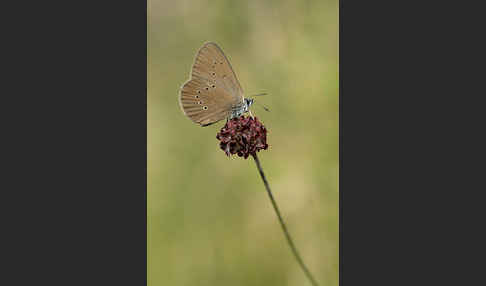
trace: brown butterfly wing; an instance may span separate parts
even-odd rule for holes
[[[203,126],[206,126],[228,117],[232,108],[240,108],[244,103],[243,91],[229,62],[220,48],[214,43],[206,43],[198,52],[191,73],[191,79],[183,85],[180,95],[180,104],[183,111],[191,120]]]

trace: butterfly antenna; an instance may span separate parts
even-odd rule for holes
[[[252,95],[255,96],[260,96],[267,95],[267,93],[259,93],[261,94]]]
[[[262,107],[263,107],[264,110],[268,112],[270,112],[270,110],[262,104],[258,103],[257,104]]]

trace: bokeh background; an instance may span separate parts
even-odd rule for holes
[[[253,113],[267,126],[269,149],[258,154],[265,172],[292,236],[304,260],[320,285],[338,285],[339,258],[338,169],[338,0],[295,1],[291,0],[208,1],[186,0],[171,1],[148,0],[148,204],[147,208],[148,234],[148,285],[310,285],[293,257],[252,159],[228,158],[218,147],[215,136],[225,121],[203,128],[193,123],[183,115],[178,104],[179,89],[188,78],[196,52],[207,40],[218,43],[229,59],[246,94],[266,92],[270,95],[255,98],[257,102],[266,105],[271,112],[253,104]]]

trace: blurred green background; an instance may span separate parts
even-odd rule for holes
[[[338,285],[339,257],[338,166],[338,1],[251,0],[247,1],[172,1],[148,0],[148,215],[148,285],[310,285],[295,260],[285,239],[253,160],[236,157],[228,158],[218,147],[215,136],[225,121],[203,128],[193,123],[183,115],[178,103],[179,89],[188,78],[196,52],[207,40],[218,43],[229,59],[247,96],[266,91],[269,95],[256,98],[257,103],[262,103],[272,111],[267,112],[257,105],[252,105],[252,112],[267,126],[269,148],[258,155],[290,232],[304,260],[320,285]]]

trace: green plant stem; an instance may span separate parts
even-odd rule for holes
[[[291,249],[297,261],[307,277],[310,281],[313,286],[318,286],[318,284],[311,274],[301,258],[297,250],[289,233],[280,213],[279,209],[273,196],[270,187],[263,171],[260,163],[258,158],[256,154],[252,154],[255,161],[260,174],[266,188],[266,190],[269,196],[274,209],[276,213],[286,238]]]

